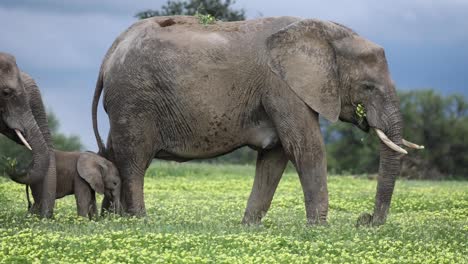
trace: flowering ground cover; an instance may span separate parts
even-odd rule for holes
[[[244,227],[240,223],[253,180],[254,167],[248,166],[196,164],[156,163],[148,170],[145,180],[145,196],[147,217],[137,218],[109,216],[93,221],[77,217],[74,196],[58,200],[54,219],[40,219],[26,214],[24,187],[4,178],[0,178],[0,263],[78,263],[82,262],[101,263],[345,263],[468,263],[468,182],[398,181],[389,218],[384,226],[376,228],[355,228],[355,223],[359,213],[372,210],[376,182],[363,177],[329,176],[329,191],[330,201],[329,226],[311,227],[306,225],[302,192],[296,173],[287,173],[281,180],[270,210],[261,226]]]

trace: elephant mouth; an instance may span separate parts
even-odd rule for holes
[[[370,131],[370,126],[366,118],[364,118],[359,122],[357,124],[358,128],[367,133]]]
[[[11,125],[5,120],[3,125],[1,129],[3,134],[5,135],[14,141],[19,142],[17,143],[21,142],[24,146],[30,150],[32,150],[32,149],[29,143],[26,138],[27,138],[27,135],[24,130],[15,125]]]
[[[23,134],[20,130],[16,129],[14,129],[15,133],[18,138],[23,144],[25,147],[32,151],[32,148],[24,136],[24,132]]]
[[[27,135],[23,129],[17,128],[17,126],[13,126],[7,125],[8,134],[10,135],[10,138],[17,142],[21,142],[25,147],[32,151],[32,148],[26,138]]]

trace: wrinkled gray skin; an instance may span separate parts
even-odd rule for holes
[[[93,218],[97,215],[95,192],[105,195],[111,204],[113,211],[118,213],[120,208],[120,195],[121,183],[117,168],[111,162],[100,156],[91,152],[67,152],[55,150],[56,170],[57,174],[56,191],[56,199],[69,195],[74,194],[76,200],[78,216]],[[15,171],[11,171],[8,176],[17,183],[26,184],[23,174]],[[30,187],[35,201],[40,194],[41,189],[40,184],[31,184]]]
[[[288,161],[295,164],[303,190],[307,219],[310,224],[326,223],[328,208],[328,198],[325,148],[319,125],[319,114],[333,122],[339,119],[356,125],[365,131],[372,127],[382,129],[395,144],[401,145],[402,120],[395,88],[390,76],[383,49],[341,25],[325,21],[287,17],[265,18],[239,22],[217,22],[212,25],[201,25],[195,17],[175,17],[147,18],[136,23],[118,37],[104,58],[98,79],[93,104],[93,120],[96,137],[101,151],[118,167],[122,181],[122,204],[128,214],[145,215],[143,180],[145,171],[153,158],[181,161],[219,156],[246,145],[258,150],[256,173],[252,189],[243,220],[247,224],[259,223],[269,208],[276,188]],[[374,213],[362,215],[361,224],[384,224],[388,212],[396,178],[400,171],[400,159],[398,154],[382,144],[379,176]],[[106,150],[97,130],[96,111],[102,88],[104,92],[103,104],[110,121],[110,132]],[[355,112],[358,103],[362,103],[367,110],[367,119],[360,123]]]
[[[42,217],[52,217],[56,192],[55,188],[56,184],[55,157],[52,148],[52,142],[46,115],[39,90],[33,79],[25,73],[20,71],[16,64],[15,58],[9,54],[0,52],[0,133],[1,133],[19,144],[23,145],[13,129],[18,129],[22,133],[32,148],[32,161],[29,171],[25,177],[25,182],[38,185],[38,193],[35,206],[31,210],[32,213],[38,214]]]

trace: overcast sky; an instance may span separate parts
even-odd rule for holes
[[[116,0],[1,0],[0,5],[0,51],[8,52],[16,56],[19,67],[33,76],[39,85],[46,105],[55,112],[61,123],[61,132],[79,135],[89,150],[96,150],[96,146],[91,121],[91,103],[95,84],[100,64],[105,53],[119,33],[136,21],[133,14],[148,8],[157,9],[167,1],[155,0],[132,1]],[[329,1],[304,0],[272,1],[268,0],[238,0],[235,6],[246,10],[248,18],[285,15],[332,20],[349,26],[360,34],[384,47],[393,78],[400,89],[434,88],[445,94],[457,92],[468,96],[468,0],[397,0],[389,1],[359,0]],[[106,136],[108,128],[106,115],[101,109],[99,119],[101,134]]]

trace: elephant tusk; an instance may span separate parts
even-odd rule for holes
[[[32,151],[32,148],[31,147],[20,131],[18,129],[14,129],[17,135],[25,146],[30,150]]]
[[[404,149],[400,147],[393,142],[386,136],[384,132],[379,129],[375,128],[377,135],[382,141],[385,144],[390,148],[395,151],[404,154],[408,154],[408,152]]]
[[[422,145],[418,145],[416,144],[411,142],[404,139],[402,139],[402,144],[410,148],[417,149],[423,149],[426,148]]]

